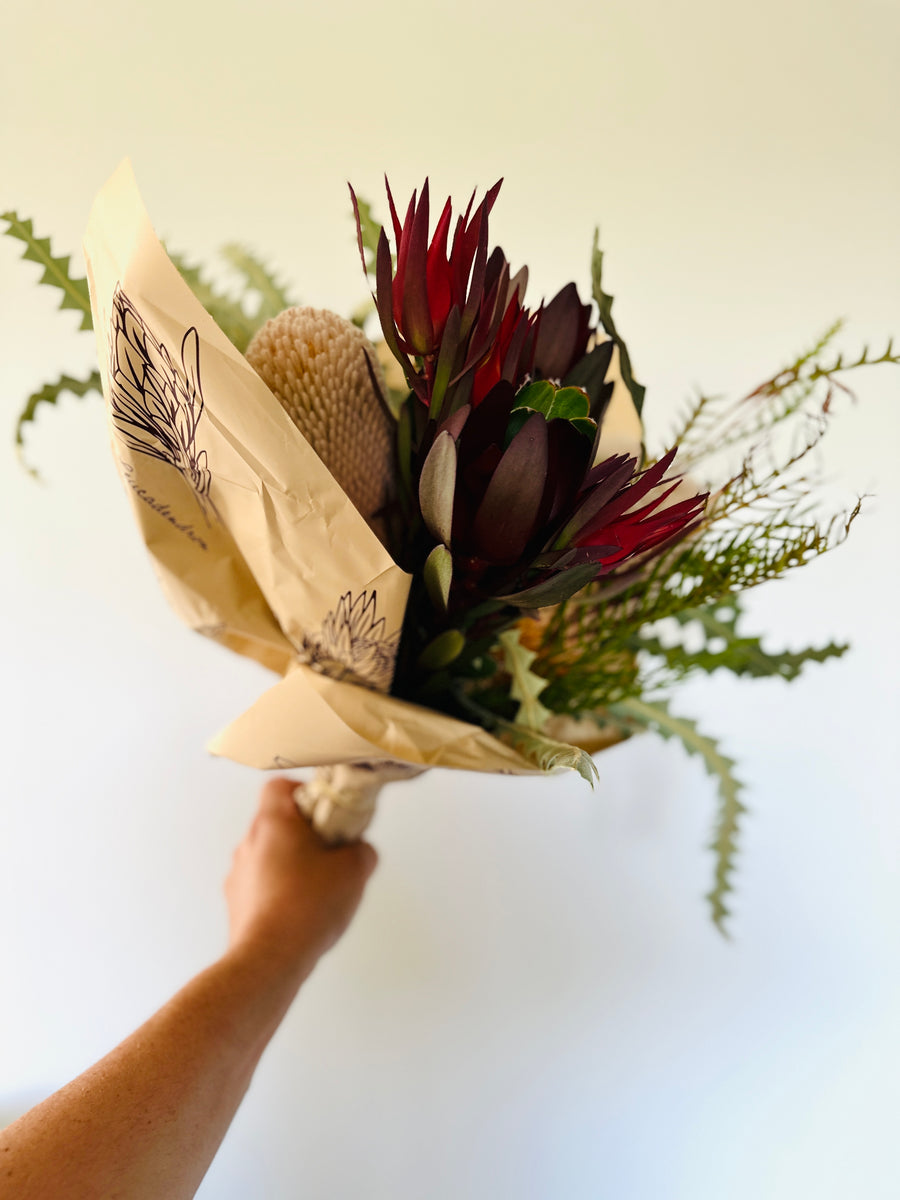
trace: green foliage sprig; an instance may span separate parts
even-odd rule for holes
[[[849,648],[847,644],[829,643],[821,648],[811,647],[796,652],[783,651],[774,655],[763,648],[760,638],[739,633],[737,626],[741,612],[738,597],[732,596],[718,604],[696,609],[685,609],[674,615],[674,619],[682,628],[689,627],[701,634],[704,643],[700,648],[688,650],[681,642],[666,644],[654,631],[642,631],[635,645],[638,651],[659,660],[670,676],[665,686],[669,686],[698,671],[711,673],[724,668],[735,675],[757,678],[776,677],[789,681],[795,679],[808,662],[822,663],[830,658],[841,657]]]
[[[612,315],[614,297],[606,292],[602,286],[603,251],[599,248],[599,229],[595,229],[591,261],[592,295],[598,307],[599,318],[604,331],[615,342],[619,352],[619,366],[623,380],[631,395],[638,414],[642,411],[646,389],[634,379],[629,352],[615,325]]]
[[[296,303],[270,270],[251,252],[245,247],[236,243],[230,243],[223,247],[221,252],[223,256],[243,278],[245,287],[245,295],[249,293],[258,296],[258,302],[253,315],[254,333],[267,321]]]
[[[269,319],[295,303],[273,274],[247,248],[229,243],[222,251],[223,256],[242,278],[241,294],[233,297],[214,287],[199,268],[170,250],[169,257],[198,300],[236,348],[243,354],[257,330]],[[54,257],[49,238],[38,238],[33,231],[33,222],[12,211],[1,214],[8,226],[3,232],[25,244],[23,259],[37,263],[45,268],[38,282],[62,292],[61,309],[73,309],[81,315],[81,331],[92,331],[93,325],[88,285],[86,278],[73,276],[70,271],[71,255]],[[44,405],[55,406],[66,391],[81,398],[93,392],[101,393],[101,377],[97,370],[80,379],[67,374],[46,383],[28,397],[16,421],[15,442],[24,466],[35,477],[37,473],[24,458],[25,428],[35,420],[38,409]]]
[[[61,375],[57,380],[44,384],[42,388],[30,395],[17,419],[15,427],[15,442],[17,450],[25,468],[33,477],[37,478],[37,471],[24,460],[24,430],[27,425],[35,420],[37,410],[42,404],[55,405],[62,393],[68,392],[80,398],[94,392],[100,394],[102,390],[100,371],[94,370],[84,378],[78,379],[66,374]]]
[[[511,677],[510,695],[519,705],[515,723],[535,731],[541,731],[551,716],[551,711],[542,704],[539,698],[549,683],[532,670],[532,664],[537,655],[521,643],[519,629],[512,628],[500,634],[498,640],[503,652],[504,665]]]
[[[32,219],[22,219],[14,210],[2,214],[2,219],[7,222],[6,234],[23,242],[26,247],[22,255],[23,259],[37,263],[45,269],[38,283],[54,287],[62,293],[60,309],[73,309],[81,314],[81,330],[92,330],[92,320],[88,286],[86,278],[72,277],[69,270],[70,256],[53,257],[49,238],[38,239],[33,231]]]
[[[717,781],[719,807],[711,847],[715,857],[714,883],[706,897],[711,907],[712,919],[721,933],[726,934],[725,922],[730,914],[725,902],[728,892],[732,890],[731,878],[735,867],[739,822],[746,809],[739,797],[744,786],[733,774],[734,761],[723,754],[714,739],[700,732],[695,721],[672,714],[666,701],[648,702],[633,698],[611,706],[612,714],[624,720],[652,730],[665,739],[678,739],[687,752],[700,757],[709,774]]]

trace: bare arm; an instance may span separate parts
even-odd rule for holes
[[[0,1133],[0,1200],[106,1200],[179,1200],[193,1196],[212,1160],[243,1097],[262,1052],[318,958],[339,938],[353,916],[377,859],[373,848],[363,843],[338,849],[325,847],[303,819],[291,796],[296,783],[276,779],[265,786],[256,818],[236,853],[226,887],[230,920],[230,947],[218,961],[194,978],[155,1015],[96,1065]]]

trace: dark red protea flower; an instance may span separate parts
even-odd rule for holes
[[[497,383],[504,380],[516,388],[532,373],[561,381],[585,356],[589,335],[590,306],[580,304],[574,284],[569,284],[545,307],[532,314],[524,305],[527,269],[511,276],[509,264],[499,247],[488,253],[488,218],[501,186],[495,183],[473,213],[474,193],[450,240],[451,201],[445,203],[429,243],[429,187],[426,179],[419,198],[414,193],[401,223],[388,184],[387,190],[396,249],[396,268],[392,266],[390,242],[382,229],[377,249],[375,301],[386,343],[402,365],[411,389],[427,405],[432,421],[468,403],[476,407]],[[352,189],[362,259],[365,265],[358,205]],[[588,380],[578,380],[593,396]]]
[[[635,459],[622,454],[593,465],[597,426],[589,414],[590,400],[584,390],[538,381],[516,391],[510,383],[501,380],[478,407],[467,405],[441,423],[421,467],[417,491],[424,524],[439,546],[432,554],[432,585],[440,566],[440,589],[446,609],[466,608],[487,598],[529,609],[559,603],[629,557],[653,554],[681,535],[702,515],[707,494],[667,504],[680,479],[667,476],[675,450],[644,471]]]

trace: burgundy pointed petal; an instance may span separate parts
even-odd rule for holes
[[[376,306],[385,339],[391,351],[402,363],[405,357],[399,345],[394,321],[391,301],[392,293],[392,269],[390,249],[386,233],[383,228],[379,238],[376,259]]]
[[[348,182],[348,187],[350,191],[356,222],[358,248],[365,275],[369,272],[366,262],[362,237],[361,222],[358,200],[352,185]]]

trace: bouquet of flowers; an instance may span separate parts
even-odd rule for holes
[[[64,375],[29,398],[17,428],[18,445],[37,408],[64,393],[105,392],[120,471],[169,598],[191,626],[274,669],[283,679],[212,744],[215,751],[264,767],[318,766],[302,800],[326,837],[358,836],[382,783],[435,766],[522,773],[574,768],[590,783],[597,774],[592,755],[647,729],[679,740],[703,761],[718,785],[711,914],[722,929],[743,803],[732,763],[694,722],[671,711],[668,696],[688,675],[725,669],[741,676],[795,678],[805,665],[843,654],[842,644],[774,654],[742,628],[742,593],[793,570],[842,542],[859,510],[818,516],[808,457],[828,427],[836,394],[849,392],[845,376],[867,365],[900,361],[890,344],[881,356],[828,354],[837,325],[805,353],[735,401],[700,394],[687,405],[660,455],[645,446],[642,422],[645,394],[613,315],[596,233],[591,261],[592,305],[569,283],[545,304],[526,303],[527,270],[513,271],[502,249],[490,246],[489,221],[500,184],[455,218],[448,199],[432,229],[428,181],[400,217],[388,187],[389,226],[383,229],[351,188],[358,247],[374,300],[349,318],[293,303],[272,273],[241,246],[224,250],[245,284],[239,296],[227,295],[155,241],[126,164],[98,197],[85,246],[91,289],[13,212],[7,226],[88,329],[96,328],[101,369],[83,380]]]

